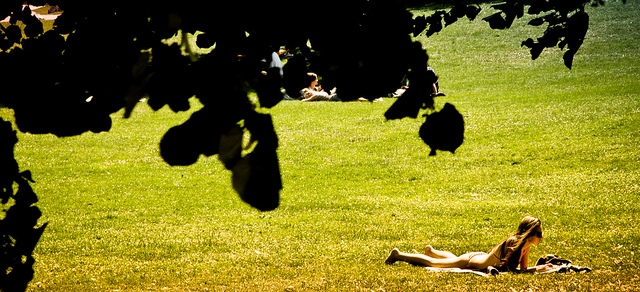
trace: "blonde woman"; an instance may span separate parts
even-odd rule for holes
[[[509,237],[494,247],[488,252],[473,252],[467,253],[457,256],[451,252],[434,249],[430,244],[426,246],[424,254],[410,253],[401,252],[396,248],[393,249],[384,263],[392,264],[398,261],[403,261],[415,265],[439,268],[458,268],[465,269],[482,270],[492,266],[501,270],[514,271],[519,267],[521,271],[528,269],[528,265],[529,251],[531,246],[537,246],[542,239],[542,232],[541,221],[537,218],[526,215],[521,221],[515,234]]]

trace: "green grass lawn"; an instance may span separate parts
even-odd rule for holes
[[[271,110],[280,140],[279,156],[284,186],[278,210],[261,213],[242,202],[230,186],[230,175],[215,157],[204,157],[190,167],[169,167],[158,154],[158,142],[169,128],[185,121],[191,113],[176,114],[165,108],[155,113],[145,105],[138,106],[130,120],[114,113],[111,132],[66,138],[43,135],[20,134],[15,154],[22,170],[31,169],[42,215],[40,222],[50,222],[35,251],[35,275],[29,291],[410,291],[422,290],[447,291],[636,291],[640,289],[640,220],[640,44],[640,4],[629,0],[627,4],[609,3],[604,8],[590,9],[592,25],[582,48],[575,57],[573,70],[565,69],[559,49],[547,50],[534,62],[520,41],[541,35],[541,30],[525,27],[523,20],[507,31],[493,31],[483,22],[462,20],[431,38],[420,37],[440,78],[441,90],[448,96],[436,98],[438,107],[449,101],[463,114],[466,124],[465,141],[455,154],[440,152],[433,158],[417,134],[423,119],[385,120],[383,115],[393,99],[378,103],[282,102]],[[542,219],[545,237],[540,245],[531,250],[530,266],[542,255],[553,253],[593,269],[590,274],[508,275],[486,278],[469,274],[437,273],[403,263],[384,265],[384,260],[392,248],[421,251],[426,243],[456,253],[487,250],[514,231],[520,219],[529,214]],[[10,117],[10,110],[0,110],[1,117]]]

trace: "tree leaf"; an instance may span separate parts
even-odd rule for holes
[[[25,179],[33,183],[34,182],[35,182],[32,178],[32,174],[30,170],[26,170],[22,172],[20,172],[20,176]]]
[[[282,183],[278,159],[277,155],[278,139],[273,127],[271,116],[267,114],[254,113],[245,121],[253,139],[257,143],[252,152],[241,158],[232,168],[232,185],[243,201],[262,211],[267,211],[275,209],[279,206],[279,192],[282,188]]]
[[[73,32],[75,28],[76,24],[76,19],[72,16],[72,12],[65,11],[57,17],[54,21],[53,26],[55,30],[61,34],[69,34]]]
[[[161,157],[171,166],[186,166],[194,164],[198,160],[200,153],[197,146],[192,143],[193,138],[197,133],[193,131],[194,129],[190,128],[189,124],[183,124],[170,128],[164,135],[159,144]]]
[[[226,133],[222,134],[220,138],[218,159],[222,162],[225,167],[230,170],[233,169],[234,165],[241,159],[242,152],[243,134],[244,134],[243,130],[239,125],[235,125]]]
[[[43,33],[44,33],[44,30],[42,22],[35,16],[31,16],[26,19],[22,19],[25,24],[24,32],[26,36],[30,38],[34,38],[38,36]]]
[[[467,18],[472,21],[475,20],[475,19],[479,13],[480,13],[481,9],[479,6],[475,6],[469,5],[468,7],[467,5],[466,14]]]
[[[232,184],[234,188],[238,193],[243,201],[255,208],[261,211],[270,211],[276,209],[279,205],[279,192],[282,188],[278,158],[275,150],[271,151],[262,151],[258,150],[251,153],[246,156],[234,166],[232,176]]]
[[[444,15],[445,26],[451,25],[451,24],[455,23],[458,19],[458,18],[450,13]]]
[[[461,18],[465,16],[468,8],[467,5],[466,5],[461,2],[457,1],[454,6],[449,12],[450,15],[455,17],[457,18]]]
[[[429,27],[426,34],[428,37],[436,33],[441,31],[443,27],[442,22],[444,13],[440,11],[436,11],[435,13],[427,18],[427,22],[429,23]]]
[[[533,39],[532,38],[528,38],[528,39],[524,41],[521,43],[521,47],[524,46],[529,47],[527,48],[531,48],[533,47],[535,43]]]
[[[431,149],[430,156],[436,155],[436,150],[442,150],[454,153],[459,146],[463,143],[464,137],[464,120],[462,116],[453,105],[449,103],[445,103],[444,107],[438,112],[433,113],[427,116],[425,121],[419,130],[419,134],[422,139]]]
[[[540,55],[542,52],[544,48],[544,46],[543,46],[538,43],[537,43],[532,46],[530,51],[532,59],[532,60],[536,60]]]
[[[489,23],[490,27],[493,29],[504,29],[507,27],[507,23],[505,19],[503,17],[501,11],[497,13],[493,14],[483,18],[482,20],[483,20]]]
[[[568,49],[576,51],[580,48],[583,42],[589,27],[589,17],[587,13],[582,11],[576,13],[569,18],[565,27],[566,33],[565,38],[567,42]]]
[[[274,67],[267,70],[266,76],[259,76],[258,82],[256,86],[256,91],[259,99],[260,107],[271,108],[279,103],[283,98],[283,94],[280,89],[282,86],[282,79],[280,75],[279,68]]]
[[[421,108],[422,102],[420,96],[410,87],[401,95],[397,99],[387,110],[384,115],[387,120],[401,119],[406,118],[417,118],[418,115]]]
[[[418,16],[414,18],[413,33],[413,37],[417,36],[421,33],[427,28],[427,24],[428,24],[425,16],[424,15],[422,16]]]
[[[572,69],[572,65],[575,54],[575,51],[571,50],[568,50],[568,51],[564,53],[563,58],[564,64],[568,69]]]
[[[7,39],[13,43],[19,43],[22,38],[22,31],[19,26],[15,25],[9,25],[5,30]]]
[[[564,36],[565,32],[563,27],[559,26],[550,26],[544,33],[542,37],[538,38],[538,43],[540,43],[543,47],[550,48],[555,47],[563,36]]]

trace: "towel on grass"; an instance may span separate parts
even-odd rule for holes
[[[552,254],[539,258],[535,266],[529,268],[525,271],[518,271],[517,273],[545,274],[552,273],[583,272],[589,272],[592,270],[587,267],[573,265],[570,260],[562,258]],[[504,272],[490,266],[486,269],[478,270],[455,268],[444,268],[424,267],[428,270],[438,272],[447,272],[470,273],[485,277],[498,275]]]

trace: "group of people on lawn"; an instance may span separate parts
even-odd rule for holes
[[[315,101],[341,101],[336,91],[337,91],[335,87],[327,91],[319,84],[320,80],[317,74],[313,72],[308,72],[305,81],[306,87],[301,88],[298,92],[283,92],[285,100],[299,100],[304,102]],[[282,49],[281,51],[272,53],[270,62],[268,66],[269,69],[275,68],[279,69],[280,76],[283,76],[282,63],[280,55],[287,53]],[[445,95],[439,91],[438,76],[430,66],[427,70],[432,74],[435,81],[432,85],[432,96],[443,96]],[[403,85],[394,92],[388,94],[387,97],[399,97],[408,88],[409,84],[408,80],[406,78],[400,83]],[[370,101],[370,100],[360,97],[357,101]],[[372,101],[382,101],[382,97]],[[265,70],[262,74],[266,74]]]
[[[307,87],[302,88],[297,94],[297,97],[293,97],[285,93],[285,99],[290,100],[299,100],[304,102],[315,101],[340,101],[340,100],[335,87],[329,90],[329,92],[325,91],[319,83],[319,79],[317,74],[312,72],[307,72]],[[438,78],[433,69],[429,67],[430,72],[434,74],[436,82],[432,83],[432,96],[444,96],[444,94],[439,91]],[[389,93],[387,97],[398,97],[409,87],[408,81],[403,80],[402,86],[392,93]],[[362,97],[357,99],[359,101],[371,101]],[[372,100],[375,102],[382,101],[382,97]]]

